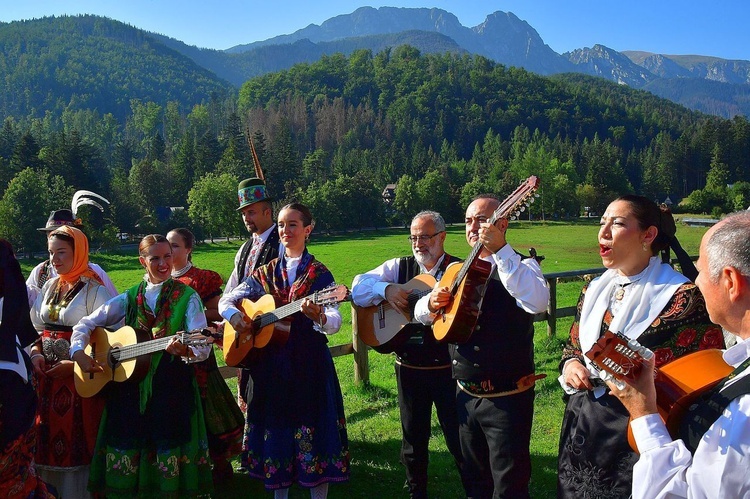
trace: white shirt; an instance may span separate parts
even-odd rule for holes
[[[546,311],[549,300],[549,290],[538,262],[533,258],[522,259],[512,248],[510,244],[506,244],[495,253],[483,259],[493,264],[492,272],[496,272],[501,282],[508,292],[515,300],[517,305],[525,311],[532,314],[540,313]],[[431,325],[435,317],[428,309],[429,295],[425,295],[416,303],[414,314],[414,318],[423,324]]]
[[[224,294],[234,289],[243,280],[253,272],[253,266],[248,264],[245,268],[245,275],[240,278],[237,274],[237,269],[242,252],[242,247],[235,255],[233,270],[224,287]],[[277,226],[275,223],[260,235],[254,235],[253,238],[257,237],[260,239],[261,249],[269,237],[273,230],[277,230]],[[284,248],[280,241],[279,246],[279,255],[284,254]],[[253,241],[248,241],[247,244],[253,244]]]
[[[128,298],[125,292],[110,299],[91,314],[81,319],[73,328],[71,339],[70,355],[72,359],[75,352],[83,349],[89,344],[90,334],[96,327],[121,327],[124,323],[128,305]],[[186,311],[186,330],[190,331],[202,329],[207,327],[207,323],[203,309],[203,305],[197,293],[191,293]],[[153,284],[147,282],[145,294],[146,304],[153,312],[163,283]],[[207,358],[213,345],[191,345],[190,347],[195,356],[191,361],[200,362]]]
[[[41,290],[41,286],[39,286],[39,278],[42,267],[49,261],[43,261],[32,270],[26,281],[30,309],[33,307],[37,297]],[[109,277],[103,269],[97,264],[89,262],[89,266],[100,278],[103,284],[109,291],[111,296],[117,295],[118,293],[114,285]],[[47,281],[48,282],[57,276],[57,272],[53,265],[49,265]]]
[[[376,305],[386,299],[385,293],[386,289],[389,284],[397,283],[399,274],[399,266],[400,258],[394,258],[387,261],[369,272],[355,276],[352,285],[352,300],[356,306],[364,307]],[[424,265],[417,261],[422,274],[428,274],[435,276],[439,270],[445,256],[444,252],[432,268],[428,271]]]
[[[714,424],[706,431],[693,456],[687,449],[681,439],[673,441],[659,415],[652,414],[635,419],[631,423],[635,440],[642,453],[633,470],[633,498],[665,498],[670,497],[709,498],[737,498],[750,497],[750,395],[743,395],[733,400]],[[750,356],[750,341],[737,344],[724,352],[724,360],[735,368]],[[750,367],[736,377],[734,381],[750,374]]]

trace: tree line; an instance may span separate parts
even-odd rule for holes
[[[111,207],[103,215],[87,212],[94,235],[103,244],[111,244],[117,232],[142,233],[165,230],[170,225],[188,225],[200,235],[213,238],[244,233],[236,212],[236,184],[253,173],[248,137],[252,137],[271,192],[279,202],[297,199],[311,206],[322,231],[405,223],[418,209],[437,209],[450,221],[460,220],[467,201],[479,192],[510,193],[520,181],[533,173],[542,180],[541,198],[531,208],[531,216],[551,218],[577,216],[585,207],[596,213],[618,194],[634,191],[661,201],[668,196],[692,211],[721,212],[750,204],[750,126],[745,118],[724,119],[702,115],[645,92],[577,74],[542,77],[517,68],[507,68],[482,57],[455,54],[425,55],[412,47],[404,46],[375,53],[362,49],[347,57],[339,54],[246,81],[236,95],[212,95],[186,112],[180,102],[155,103],[131,98],[125,122],[92,109],[70,109],[40,117],[6,115],[0,131],[0,232],[18,245],[31,248],[42,244],[34,228],[42,226],[50,210],[64,207],[75,189],[90,189],[110,199]],[[159,218],[157,207],[186,207],[168,219]],[[386,204],[381,196],[386,184],[397,184],[395,198]]]

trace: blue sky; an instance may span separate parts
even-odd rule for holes
[[[694,54],[750,60],[750,3],[746,0],[589,0],[453,0],[370,2],[354,2],[349,0],[48,0],[0,0],[0,21],[28,19],[54,15],[87,13],[106,16],[148,31],[157,32],[200,47],[222,49],[293,32],[310,24],[320,24],[330,17],[350,13],[360,6],[437,7],[455,14],[463,25],[470,27],[480,24],[488,14],[499,10],[513,13],[530,24],[553,50],[560,53],[600,43],[616,50],[639,50],[667,54]]]

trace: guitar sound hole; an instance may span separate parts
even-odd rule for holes
[[[115,366],[119,364],[120,356],[120,351],[119,347],[113,347],[110,351],[109,357],[108,358],[108,362],[111,367]]]

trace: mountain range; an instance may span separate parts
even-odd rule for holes
[[[311,46],[317,46],[322,53],[327,53],[331,43],[346,54],[363,46],[375,49],[382,47],[383,36],[401,34],[403,40],[426,52],[452,50],[481,55],[508,66],[517,66],[544,75],[573,72],[602,77],[634,88],[643,89],[696,110],[731,118],[735,114],[750,115],[750,61],[721,59],[716,57],[693,55],[670,55],[631,51],[619,52],[600,44],[560,54],[551,49],[533,27],[510,12],[497,11],[487,16],[484,22],[472,28],[464,27],[454,15],[442,9],[426,8],[362,7],[349,14],[337,16],[318,25],[312,24],[293,33],[230,48],[225,52],[250,58],[257,58],[271,47],[283,47],[298,54],[312,53]],[[429,37],[426,33],[439,34],[443,37]],[[450,46],[449,40],[455,43],[455,48]],[[419,32],[425,33],[417,40]]]
[[[483,23],[470,28],[463,26],[453,13],[435,8],[362,7],[349,14],[334,17],[318,25],[312,24],[295,32],[225,50],[201,49],[162,35],[146,32],[114,20],[96,16],[54,17],[0,24],[0,110],[6,114],[33,113],[52,108],[59,110],[86,98],[90,107],[105,109],[115,96],[107,96],[108,86],[116,85],[130,98],[161,102],[179,96],[222,93],[231,87],[239,87],[250,78],[289,68],[298,63],[310,63],[338,52],[348,55],[359,48],[376,52],[408,43],[424,53],[477,54],[507,66],[516,66],[543,75],[578,73],[600,77],[634,88],[648,91],[694,110],[728,118],[738,115],[750,116],[750,61],[725,59],[696,55],[670,55],[631,51],[619,52],[600,44],[560,54],[551,49],[533,27],[510,12],[497,11],[487,16]],[[105,57],[83,57],[82,46],[97,48]],[[116,114],[126,112],[131,104],[120,97]],[[154,70],[158,60],[168,60],[168,72]],[[38,98],[24,89],[44,88],[47,94]],[[167,82],[172,82],[167,94],[155,90]],[[54,47],[60,54],[50,53]]]

